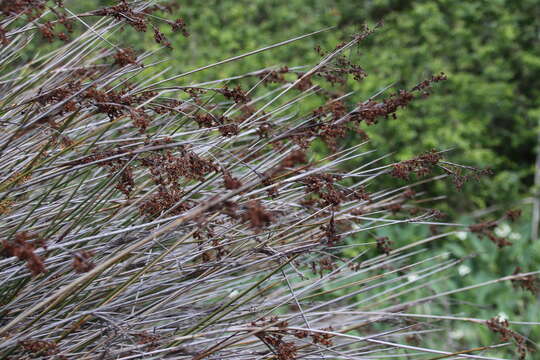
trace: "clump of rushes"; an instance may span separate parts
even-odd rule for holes
[[[346,89],[348,81],[361,81],[369,74],[349,58],[349,52],[377,29],[366,29],[327,51],[317,48],[322,60],[310,68],[279,67],[260,69],[238,77],[236,82],[223,78],[187,86],[189,74],[205,70],[211,78],[212,67],[279,46],[293,46],[309,34],[184,73],[154,76],[153,65],[172,43],[166,36],[189,35],[189,19],[164,20],[175,5],[140,1],[119,1],[115,5],[75,15],[66,1],[16,0],[0,4],[0,124],[1,284],[0,357],[8,359],[39,358],[76,359],[261,359],[382,358],[388,356],[440,358],[462,356],[490,360],[491,344],[469,349],[433,346],[432,340],[458,322],[472,322],[500,333],[504,340],[514,339],[521,357],[531,348],[528,339],[506,329],[513,324],[427,313],[424,304],[438,304],[445,296],[498,282],[535,290],[535,272],[520,272],[470,287],[433,292],[431,287],[463,261],[431,252],[421,261],[412,261],[419,247],[453,233],[440,230],[454,224],[437,223],[438,211],[419,207],[421,192],[413,191],[421,182],[476,171],[445,161],[442,152],[433,151],[404,162],[384,166],[370,156],[363,142],[348,148],[343,145],[355,134],[365,135],[364,128],[396,117],[400,109],[429,95],[431,87],[447,78],[444,74],[435,75],[409,88],[362,99]],[[371,228],[405,222],[438,225],[436,235],[422,240],[374,238]],[[156,40],[161,52],[138,51],[135,44],[122,43],[113,36],[122,27]],[[493,222],[470,226],[470,230],[503,245],[510,244],[492,236]],[[38,41],[46,42],[51,51],[39,57],[18,56]],[[378,189],[377,178],[391,175],[406,183],[399,189]],[[315,162],[313,141],[323,141],[334,153]],[[318,98],[322,105],[300,114],[297,105],[309,98]],[[349,172],[340,167],[345,161],[365,158],[365,164]]]

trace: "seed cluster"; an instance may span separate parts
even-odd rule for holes
[[[520,360],[524,360],[529,350],[526,343],[527,339],[522,335],[508,328],[509,327],[509,323],[507,319],[502,319],[498,317],[495,317],[485,322],[487,326],[493,333],[498,333],[502,342],[513,340],[517,346],[518,354]]]
[[[44,260],[37,254],[34,252],[40,247],[46,250],[47,248],[45,241],[35,234],[31,234],[25,231],[20,233],[17,233],[13,242],[7,240],[3,240],[2,245],[3,246],[2,255],[6,257],[14,256],[15,257],[22,261],[26,261],[28,268],[34,276],[38,275],[46,271]],[[35,241],[28,241],[33,240]]]
[[[280,321],[278,317],[266,318],[264,317],[259,320],[251,323],[251,326],[264,328],[270,325],[274,325],[272,330],[267,330],[259,331],[254,335],[269,348],[270,348],[279,360],[293,360],[297,358],[299,347],[294,341],[286,341],[285,337],[303,339],[310,337],[313,344],[319,344],[328,347],[333,346],[332,335],[324,332],[316,332],[305,330],[291,330],[287,321]],[[334,330],[330,327],[322,330],[324,330],[329,332]]]

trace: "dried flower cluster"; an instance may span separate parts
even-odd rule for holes
[[[80,251],[82,252],[75,253],[73,257],[73,263],[72,265],[76,272],[80,273],[84,273],[89,271],[93,269],[95,267],[94,263],[90,260],[93,256],[92,252],[86,251]]]
[[[59,350],[57,346],[54,342],[39,340],[28,339],[20,342],[20,344],[23,348],[26,351],[33,354],[38,355],[52,356],[58,353]]]
[[[519,288],[530,291],[535,296],[540,290],[540,280],[536,276],[532,275],[524,275],[519,277],[512,280],[512,283],[515,288]],[[521,267],[517,266],[514,272],[514,275],[520,274],[522,271]]]
[[[391,174],[392,176],[403,179],[408,179],[411,173],[413,173],[418,176],[425,176],[429,174],[434,166],[441,160],[442,156],[435,151],[431,151],[431,152],[421,155],[413,159],[404,161],[393,165],[393,168]]]
[[[2,245],[3,246],[2,255],[7,256],[12,256],[16,257],[20,260],[26,262],[28,267],[33,275],[36,276],[46,271],[44,260],[37,254],[35,252],[39,247],[47,249],[44,239],[40,238],[36,235],[25,231],[16,234],[13,242],[3,240]],[[35,241],[28,241],[33,240]]]
[[[293,341],[286,341],[284,337],[303,339],[310,337],[313,344],[319,344],[328,347],[333,345],[332,339],[333,335],[323,332],[317,332],[306,330],[291,330],[287,321],[280,321],[276,316],[268,319],[264,317],[259,320],[251,323],[251,327],[269,328],[267,327],[273,325],[271,329],[259,331],[254,335],[272,351],[279,360],[292,360],[297,359],[299,345]],[[327,331],[333,330],[330,326]]]
[[[379,251],[380,252],[386,254],[384,255],[389,255],[392,249],[391,245],[392,243],[392,241],[387,237],[380,237],[376,239],[377,244],[377,248]]]
[[[474,224],[469,226],[469,230],[474,233],[481,237],[486,237],[499,247],[509,246],[513,244],[502,237],[496,236],[494,232],[493,233],[494,228],[498,225],[498,221],[487,221],[480,223]]]
[[[518,354],[520,360],[524,360],[529,350],[526,343],[527,339],[522,335],[514,331],[509,329],[509,323],[507,319],[502,319],[498,316],[486,321],[487,327],[492,331],[499,334],[501,341],[506,342],[510,340],[513,340],[517,346]]]

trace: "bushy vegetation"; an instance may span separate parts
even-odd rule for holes
[[[445,87],[447,76],[438,70],[390,88],[391,78],[374,86],[366,68],[356,63],[358,52],[377,35],[378,26],[356,28],[348,34],[331,28],[290,39],[273,39],[257,49],[259,37],[254,33],[243,37],[254,51],[232,47],[230,55],[216,62],[197,42],[203,32],[230,34],[234,24],[189,26],[199,15],[188,2],[181,18],[170,20],[175,6],[145,1],[94,2],[76,3],[40,0],[17,0],[0,3],[0,69],[0,144],[1,282],[0,357],[10,359],[39,358],[74,359],[214,359],[381,358],[386,357],[435,359],[457,357],[492,359],[505,355],[523,358],[534,348],[534,340],[527,337],[538,321],[510,321],[496,311],[482,318],[473,305],[467,314],[455,314],[455,302],[463,303],[462,294],[497,285],[537,293],[536,272],[513,266],[503,277],[487,274],[483,282],[465,285],[456,280],[472,256],[467,252],[454,256],[432,244],[468,234],[493,244],[493,253],[510,245],[511,239],[497,229],[518,219],[519,211],[508,211],[495,220],[463,225],[446,220],[423,185],[440,182],[460,184],[487,171],[447,161],[445,151],[425,149],[391,161],[366,147],[372,129],[401,121],[402,109],[416,109]],[[304,62],[251,68],[250,58],[276,60],[275,54],[301,52],[313,46],[319,44]],[[433,231],[420,237],[383,236],[402,224]],[[470,325],[480,335],[456,342],[449,334],[462,328],[458,324]],[[250,12],[262,3],[253,2],[236,14],[257,21]],[[284,21],[298,21],[302,14],[289,12]],[[309,11],[293,1],[290,9]],[[219,13],[223,3],[216,2],[212,11]],[[191,57],[182,65],[180,54]],[[408,151],[404,142],[396,150]],[[262,12],[259,23],[269,16]],[[145,46],[149,38],[156,46]]]

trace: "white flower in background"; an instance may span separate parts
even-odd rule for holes
[[[465,334],[463,330],[454,330],[449,333],[450,337],[454,339],[459,339],[463,338]]]
[[[497,318],[496,316],[498,322],[503,323],[503,322],[508,321],[508,315],[506,313],[502,312],[500,312],[497,316]]]
[[[497,227],[496,227],[494,231],[496,235],[500,237],[504,237],[508,236],[511,232],[511,228],[508,224],[504,223],[502,224],[501,224]]]
[[[458,267],[458,272],[460,276],[464,276],[470,273],[471,272],[471,268],[468,266],[464,264],[463,264]]]
[[[420,277],[415,273],[410,273],[412,274],[408,275],[407,279],[409,282],[413,282],[417,280]]]
[[[520,240],[522,236],[520,235],[522,234],[516,233],[512,233],[509,235],[509,239],[514,241],[519,240]]]
[[[464,231],[460,231],[455,234],[458,238],[458,239],[463,240],[465,240],[467,237],[468,233]]]
[[[239,295],[239,291],[237,290],[233,290],[233,291],[229,293],[228,298],[233,298]]]

